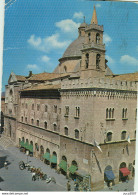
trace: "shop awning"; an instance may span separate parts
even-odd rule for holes
[[[109,181],[116,179],[115,178],[114,174],[112,170],[107,170],[104,172],[106,176]]]
[[[67,171],[67,162],[63,160],[62,160],[59,165],[59,167],[65,171],[66,173]]]
[[[50,153],[46,152],[43,156],[43,158],[49,161],[50,161]]]
[[[22,141],[20,141],[20,146],[24,147],[24,144],[26,144]]]
[[[29,143],[27,141],[24,145],[25,148],[28,149],[29,149]]]
[[[31,152],[33,152],[33,145],[30,144],[28,147],[28,150]]]
[[[120,170],[123,174],[123,176],[126,176],[130,174],[130,172],[127,167],[123,168],[120,168]]]
[[[53,163],[55,163],[56,165],[57,161],[57,156],[53,155],[52,156],[50,159],[50,162]]]
[[[77,168],[75,165],[70,165],[72,166],[68,169],[70,173],[74,174],[76,172]]]

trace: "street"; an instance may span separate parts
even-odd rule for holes
[[[27,169],[23,170],[20,170],[19,167],[18,163],[22,160],[27,163],[27,155],[19,151],[19,148],[13,147],[7,147],[5,150],[1,145],[0,148],[0,189],[3,191],[66,191],[66,187],[67,179],[62,174],[58,174],[52,169],[47,165],[46,165],[41,161],[40,160],[33,157],[28,156],[28,161],[29,163],[37,168],[40,167],[43,172],[47,174],[47,176],[50,176],[55,178],[56,180],[56,184],[51,182],[47,184],[46,181],[39,180],[33,181],[32,180],[32,175]],[[3,165],[6,159],[7,162],[8,160],[8,169],[6,169]]]
[[[7,137],[4,141],[0,138],[0,190],[5,191],[67,191],[66,186],[68,180],[67,180],[65,176],[61,174],[57,174],[54,169],[51,169],[50,167],[40,160],[33,157],[28,156],[22,152],[20,152],[19,148],[15,147],[9,140],[6,141]],[[40,180],[32,181],[32,173],[26,170],[28,169],[22,170],[19,169],[19,162],[22,161],[27,162],[28,159],[29,164],[37,168],[41,167],[42,172],[47,174],[47,176],[54,177],[56,180],[56,184],[51,182],[47,184],[45,180]],[[133,191],[134,189],[134,180],[130,180],[130,181],[122,183],[116,184],[116,185],[112,187],[112,191]],[[110,190],[107,186],[103,189],[99,190],[100,191],[110,191]],[[8,163],[8,169],[5,169],[4,164],[5,161],[9,162]],[[72,180],[71,183],[71,191],[74,191],[73,182]]]

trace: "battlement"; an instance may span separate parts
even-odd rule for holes
[[[100,78],[94,77],[93,79],[89,78],[84,80],[80,79],[69,80],[61,82],[61,89],[69,89],[86,88],[96,88],[111,89],[122,90],[137,91],[137,86],[138,84],[134,82],[128,81],[123,81],[117,80],[110,78]]]

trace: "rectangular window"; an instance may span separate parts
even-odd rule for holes
[[[69,106],[65,106],[65,116],[68,116],[69,114]]]
[[[107,108],[106,111],[106,120],[115,120],[114,117],[114,108]]]
[[[41,110],[40,109],[40,104],[37,104],[37,111]]]
[[[34,104],[32,104],[32,110],[34,110]]]
[[[122,111],[122,119],[127,119],[127,108],[123,108]]]
[[[54,105],[54,112],[57,113],[57,105]]]
[[[76,114],[75,112],[76,116],[75,117],[79,118],[80,116],[80,107],[76,107]]]
[[[49,111],[48,110],[48,106],[46,104],[45,106],[45,112]]]

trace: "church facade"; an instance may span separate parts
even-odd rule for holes
[[[124,172],[120,172],[121,168],[126,168],[130,179],[134,176],[135,155],[137,108],[137,89],[138,73],[134,73],[121,75],[114,75],[108,66],[105,57],[105,46],[103,43],[103,26],[98,25],[95,7],[94,9],[92,19],[90,24],[82,23],[78,29],[79,35],[77,39],[71,43],[59,60],[59,64],[56,68],[53,73],[46,73],[34,74],[30,71],[29,76],[20,76],[12,72],[6,85],[4,123],[4,129],[5,135],[10,136],[12,140],[16,142],[16,144],[24,147],[32,152],[34,156],[41,159],[46,163],[59,170],[64,174],[74,177],[78,175],[90,175],[91,190],[95,190],[102,189],[109,178],[107,174],[108,168],[115,175],[110,179],[117,183],[122,180]],[[28,147],[23,144],[28,143]],[[31,150],[29,147],[31,145]]]

